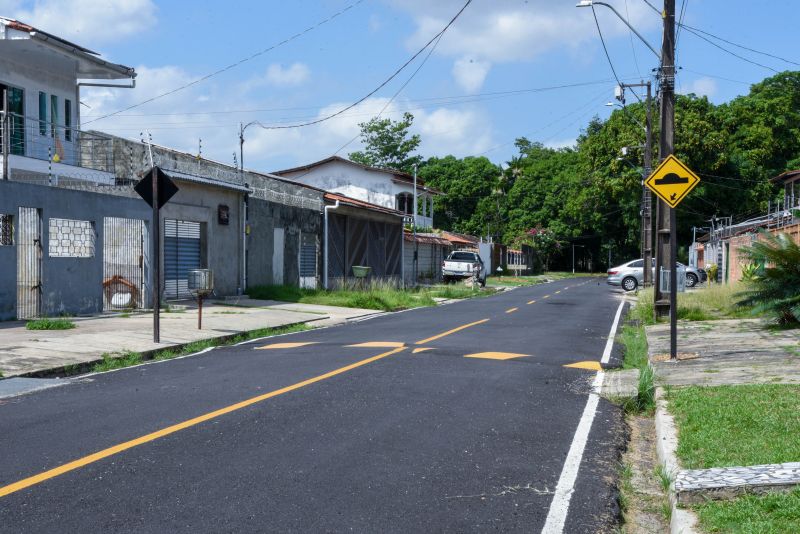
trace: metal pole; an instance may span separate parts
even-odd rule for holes
[[[161,282],[160,247],[160,220],[158,191],[160,170],[156,167],[152,167],[152,201],[153,199],[152,214],[153,225],[152,232],[154,277],[152,290],[153,312],[153,339],[154,343],[160,343],[160,286]]]
[[[10,125],[8,109],[9,105],[8,100],[8,89],[3,89],[2,97],[3,99],[3,110],[2,133],[3,176],[3,180],[9,180],[9,159],[10,129]]]
[[[417,231],[417,223],[416,225],[417,211],[417,164],[415,164],[413,178],[414,180],[413,185],[414,189],[413,194],[413,229],[412,227],[413,235],[414,248],[413,265],[413,281],[415,288],[418,282],[418,254]]]
[[[575,245],[573,242],[572,247],[572,274],[575,274]]]
[[[198,313],[198,330],[202,330],[202,313],[203,297],[198,292],[198,306],[199,304]]]
[[[652,258],[652,195],[648,187],[645,186],[643,181],[643,255],[644,264],[643,277],[643,284],[646,288],[653,283]],[[643,180],[647,178],[652,171],[652,104],[651,81],[646,83],[647,92],[646,105],[646,136],[643,172]]]

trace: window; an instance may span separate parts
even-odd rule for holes
[[[49,223],[49,256],[67,258],[90,258],[95,256],[95,233],[94,224],[90,221],[50,218]]]
[[[643,268],[644,262],[643,260],[638,260],[629,264],[629,267],[634,268]]]
[[[409,193],[401,193],[396,196],[396,209],[408,215],[413,214],[413,195]]]
[[[71,123],[71,117],[72,113],[71,106],[71,100],[65,98],[64,103],[64,124],[65,128],[64,135],[65,140],[70,141],[72,140]]]
[[[2,91],[7,90],[8,108],[10,122],[9,127],[9,150],[10,154],[24,156],[25,154],[25,138],[24,115],[24,93],[22,89],[7,86],[0,84],[0,101],[2,101]],[[2,103],[0,103],[0,110],[2,107]]]
[[[51,137],[56,138],[57,136],[58,114],[58,97],[55,95],[51,95],[51,107],[50,111],[51,131]]]
[[[38,113],[39,117],[39,134],[43,136],[47,135],[47,129],[46,125],[47,121],[47,95],[43,92],[39,92],[39,98],[38,105],[39,109]]]
[[[7,214],[0,214],[0,246],[9,246],[13,245],[13,220],[11,215]]]
[[[454,252],[450,254],[448,259],[454,261],[465,261],[476,262],[480,261],[479,257],[475,253],[465,252]]]

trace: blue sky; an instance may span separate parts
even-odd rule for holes
[[[24,21],[102,53],[106,59],[135,67],[139,73],[136,89],[83,90],[82,120],[85,126],[132,138],[148,130],[156,143],[196,152],[201,138],[203,156],[231,163],[238,148],[238,124],[257,120],[266,125],[293,124],[322,117],[355,101],[376,87],[445,25],[463,4],[463,0],[364,0],[332,21],[284,45],[192,87],[108,119],[88,121],[172,89],[263,50],[353,4],[357,0],[240,0],[235,2],[136,0],[0,0],[0,14]],[[483,155],[500,164],[514,155],[513,139],[523,135],[551,146],[570,145],[593,115],[607,116],[615,82],[601,45],[590,8],[575,8],[575,0],[475,0],[442,39],[424,66],[390,104],[389,100],[419,66],[424,54],[387,86],[354,110],[313,127],[268,131],[252,125],[246,132],[245,165],[263,171],[277,170],[358,149],[358,125],[386,107],[385,116],[396,118],[407,109],[415,115],[414,131],[422,136],[422,156]],[[685,0],[685,23],[736,42],[800,62],[800,53],[791,41],[800,20],[796,0],[744,1]],[[684,30],[678,39],[678,91],[704,94],[718,104],[748,91],[748,85],[774,73],[731,56]],[[631,82],[651,76],[657,60],[605,7],[597,7],[598,18],[618,77]],[[641,0],[608,0],[659,50],[662,20]],[[779,71],[800,67],[719,44]],[[530,90],[573,84],[581,86],[541,91]]]

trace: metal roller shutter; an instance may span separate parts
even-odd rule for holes
[[[201,238],[200,223],[195,222],[165,219],[164,259],[165,281],[165,299],[191,298],[188,287],[188,271],[201,268]]]

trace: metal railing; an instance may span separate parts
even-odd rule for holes
[[[7,120],[4,113],[0,112],[2,128],[0,132],[0,148],[7,138],[9,141],[8,154],[12,156],[21,156],[43,161],[108,172],[114,172],[114,155],[112,138],[92,132],[86,132],[53,123],[48,121],[8,112]]]

